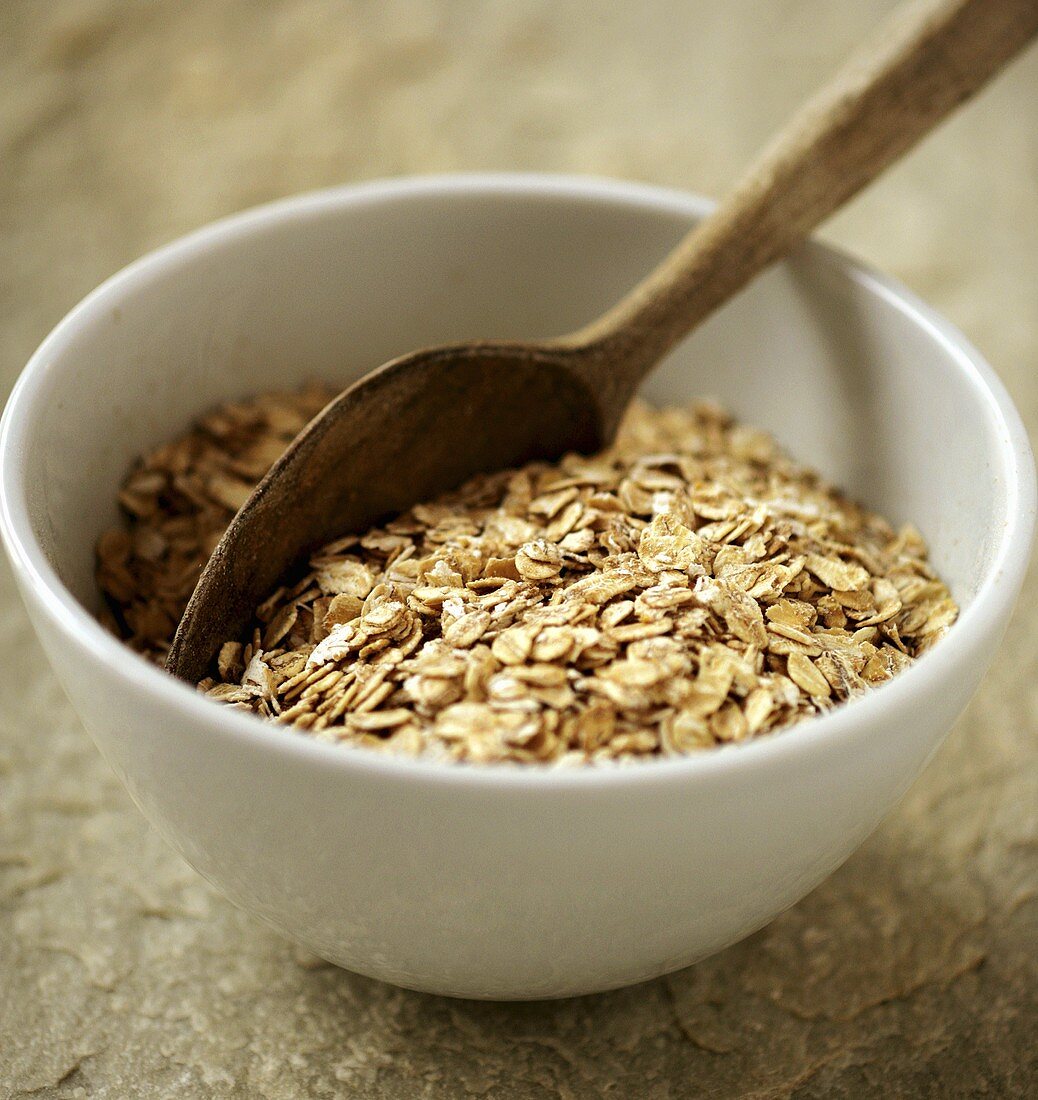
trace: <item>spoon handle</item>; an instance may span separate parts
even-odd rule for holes
[[[596,384],[626,396],[663,354],[767,265],[779,258],[984,84],[1038,32],[1038,0],[927,0],[900,9],[871,49],[851,61],[775,137],[716,211],[688,234],[662,264],[607,313],[563,342],[589,352],[585,363]]]

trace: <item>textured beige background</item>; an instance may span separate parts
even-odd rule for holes
[[[396,990],[303,958],[268,929],[222,902],[150,832],[83,733],[46,668],[4,567],[0,597],[0,1097],[557,1096],[1038,1096],[1038,784],[1035,575],[991,677],[931,767],[890,821],[829,882],[762,933],[695,968],[632,990],[563,1003],[502,1006],[454,1002]],[[89,288],[140,252],[221,214],[301,189],[388,174],[461,169],[512,168],[598,172],[718,193],[761,139],[891,5],[890,0],[616,0],[288,2],[0,0],[0,395],[48,328]],[[1038,423],[1038,52],[830,226],[829,235],[906,280],[955,320],[995,362],[1034,433]]]

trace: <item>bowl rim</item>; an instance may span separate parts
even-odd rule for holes
[[[75,345],[78,331],[140,282],[208,250],[214,243],[229,244],[269,225],[362,206],[435,197],[493,195],[525,200],[535,197],[602,202],[700,218],[713,207],[710,201],[679,190],[594,176],[512,172],[412,176],[375,180],[301,193],[221,218],[148,253],[105,280],[58,323],[29,360],[11,392],[0,425],[0,537],[22,585],[40,605],[60,633],[105,666],[129,691],[146,691],[210,735],[319,766],[405,782],[422,780],[449,786],[574,790],[666,781],[681,782],[805,758],[817,748],[846,744],[864,727],[896,721],[900,708],[925,694],[964,659],[974,659],[977,642],[998,640],[1009,616],[1028,563],[1035,527],[1036,493],[1034,461],[1024,424],[1001,380],[962,334],[949,322],[900,283],[833,247],[810,239],[795,253],[832,269],[902,313],[942,348],[952,365],[966,375],[972,391],[996,422],[1001,467],[993,473],[1005,482],[1005,521],[989,568],[973,600],[941,643],[893,680],[843,706],[774,734],[677,758],[561,767],[507,763],[444,763],[380,753],[363,747],[324,742],[215,703],[133,652],[107,631],[61,582],[32,531],[24,483],[26,441],[41,389]]]

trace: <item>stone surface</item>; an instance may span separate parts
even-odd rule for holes
[[[1032,1096],[1038,1093],[1038,747],[1038,576],[1032,576],[993,673],[923,778],[877,834],[828,882],[758,935],[694,968],[628,991],[567,1002],[521,1005],[468,1004],[400,991],[299,956],[290,945],[213,894],[149,829],[89,742],[45,666],[5,567],[0,584],[0,1097],[536,1097]],[[887,0],[832,5],[813,0],[647,0],[642,5],[578,0],[390,0],[146,4],[123,0],[3,0],[0,20],[0,394],[51,324],[90,287],[141,252],[216,216],[293,191],[367,177],[438,170],[527,168],[631,176],[717,194],[767,133],[892,4]],[[1038,130],[1038,52],[1033,54],[828,227],[828,235],[903,278],[957,322],[997,366],[1032,430],[1038,429]]]

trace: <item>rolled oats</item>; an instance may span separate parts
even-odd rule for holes
[[[436,501],[418,505],[379,529],[342,538],[314,555],[307,571],[264,601],[247,636],[226,641],[201,689],[216,700],[304,730],[309,736],[432,759],[564,763],[684,754],[769,733],[826,710],[897,674],[939,639],[955,619],[957,607],[926,561],[926,545],[912,527],[898,532],[789,460],[766,434],[738,425],[713,405],[655,410],[636,403],[609,451],[477,477]],[[136,649],[161,663],[200,570],[231,516],[301,426],[331,395],[317,386],[299,394],[272,394],[219,408],[187,435],[141,460],[118,497],[127,523],[98,542],[98,581],[109,605],[107,622]]]

